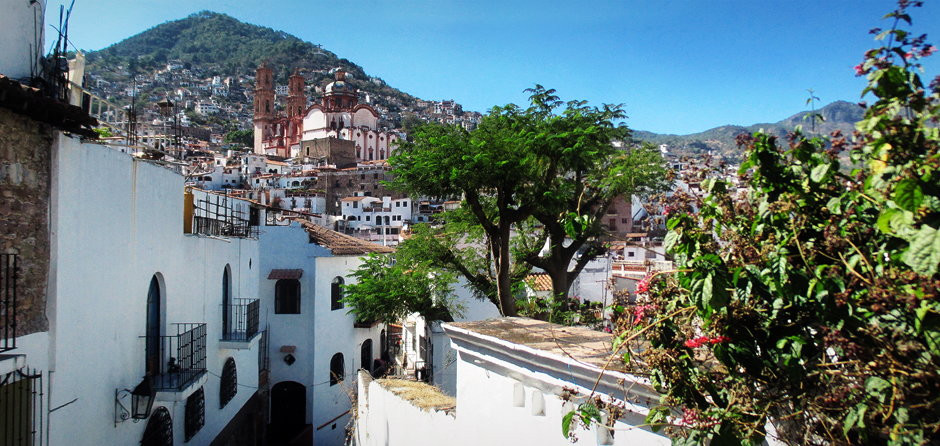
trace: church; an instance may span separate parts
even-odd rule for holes
[[[357,89],[346,80],[346,73],[341,69],[336,69],[334,81],[327,84],[320,102],[307,106],[304,90],[304,79],[296,69],[289,79],[287,96],[283,114],[277,110],[272,68],[263,62],[257,69],[254,102],[254,153],[300,159],[307,163],[334,166],[338,168],[353,167],[359,162],[379,161],[388,159],[399,136],[395,133],[378,129],[379,115],[371,105],[359,103]]]

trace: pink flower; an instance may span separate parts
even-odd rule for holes
[[[920,55],[922,57],[927,57],[931,55],[937,51],[937,47],[932,45],[921,50]]]
[[[641,280],[637,282],[636,289],[636,293],[647,293],[649,290],[651,276],[646,276]]]
[[[671,209],[669,205],[664,205],[662,213],[664,215],[668,215],[671,211]]]
[[[645,305],[639,305],[634,307],[633,312],[633,318],[634,316],[633,325],[639,325],[646,317],[646,312],[649,311],[655,310],[656,306],[653,304],[649,304]]]
[[[910,60],[914,58],[915,56],[913,52],[907,52],[906,54],[905,52],[904,59],[906,60]]]
[[[857,76],[861,76],[865,74],[865,71],[862,64],[859,64],[854,67],[856,75]]]

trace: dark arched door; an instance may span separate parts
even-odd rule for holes
[[[146,374],[149,376],[160,375],[160,370],[161,356],[160,352],[161,342],[160,336],[161,332],[161,301],[159,281],[155,275],[150,282],[147,299],[146,342],[145,350],[146,362]]]
[[[367,339],[362,343],[361,350],[361,368],[364,369],[370,373],[372,373],[373,368],[372,366],[373,352],[372,339]]]
[[[292,438],[302,431],[306,423],[306,387],[299,383],[290,381],[284,381],[274,385],[271,390],[271,424],[273,428],[273,434],[275,438],[285,441]]]
[[[227,335],[230,333],[231,305],[231,283],[228,264],[223,270],[222,287],[222,298],[223,312],[222,310],[223,318],[223,335]]]

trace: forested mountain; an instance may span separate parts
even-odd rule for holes
[[[169,61],[179,61],[209,76],[253,75],[255,67],[263,61],[269,61],[276,69],[276,83],[285,84],[290,69],[301,68],[310,85],[323,86],[331,76],[327,70],[343,67],[362,91],[369,93],[380,104],[387,106],[393,111],[399,105],[412,105],[416,98],[386,85],[380,78],[370,76],[358,65],[327,50],[281,31],[245,23],[225,14],[203,11],[181,19],[161,24],[99,51],[88,54],[89,71],[109,81],[123,83],[130,80],[130,73],[145,74],[164,66]]]
[[[843,101],[835,101],[816,111],[823,119],[822,123],[816,120],[814,132],[810,111],[804,111],[775,123],[761,123],[748,126],[732,125],[721,126],[697,133],[685,135],[661,134],[643,131],[634,131],[635,139],[669,145],[670,152],[677,154],[700,155],[708,152],[734,158],[740,153],[735,142],[736,136],[743,133],[751,133],[760,130],[782,137],[799,125],[803,126],[804,133],[810,134],[829,135],[832,131],[840,130],[845,134],[850,134],[854,129],[854,123],[862,118],[864,111],[859,105]]]

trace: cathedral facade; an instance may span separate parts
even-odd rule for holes
[[[289,78],[287,99],[284,108],[286,115],[277,111],[272,69],[265,63],[257,68],[254,107],[254,153],[302,159],[306,162],[343,168],[352,166],[359,162],[378,161],[388,159],[399,136],[395,133],[378,129],[378,113],[370,105],[359,103],[357,89],[346,80],[346,73],[340,69],[336,70],[334,81],[327,84],[320,102],[307,106],[304,91],[304,79],[296,70]]]

